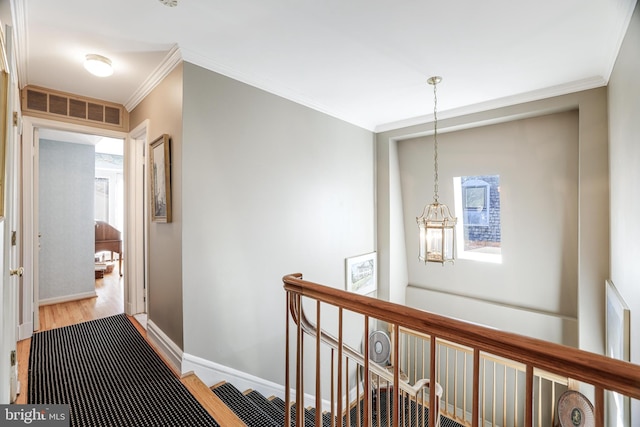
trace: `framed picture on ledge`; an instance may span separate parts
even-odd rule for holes
[[[626,361],[630,361],[630,311],[627,305],[611,280],[606,280],[606,356]],[[606,425],[614,427],[621,427],[630,425],[630,401],[629,397],[613,392],[608,391],[606,395]]]
[[[151,193],[151,214],[153,222],[167,223],[171,222],[171,167],[170,144],[170,138],[168,134],[164,134],[150,143],[149,156],[149,166]]]
[[[346,291],[364,295],[377,291],[377,277],[376,252],[370,253],[346,259],[346,264],[345,268],[346,274]]]

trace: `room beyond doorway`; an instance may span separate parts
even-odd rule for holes
[[[38,206],[37,225],[39,240],[38,287],[38,302],[43,305],[52,304],[96,296],[94,273],[97,258],[100,262],[107,260],[95,242],[97,220],[103,221],[114,230],[119,247],[109,247],[108,262],[113,262],[113,254],[121,255],[124,206],[123,140],[75,132],[40,129],[38,141]]]
[[[94,219],[97,221],[103,221],[108,223],[122,232],[124,228],[124,144],[122,139],[102,137],[95,145],[95,183],[94,206]]]
[[[95,147],[94,217],[95,225],[95,266],[96,278],[105,274],[110,274],[117,263],[120,278],[123,274],[122,267],[124,221],[124,140],[104,137],[98,141]]]

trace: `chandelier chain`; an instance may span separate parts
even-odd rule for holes
[[[433,81],[434,105],[434,202],[437,203],[439,198],[438,193],[438,177],[439,179],[438,170],[438,143],[437,134],[438,130],[437,107],[437,81]]]

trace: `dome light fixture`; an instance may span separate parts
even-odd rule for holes
[[[101,77],[105,77],[109,76],[113,74],[113,69],[111,61],[107,58],[101,55],[95,54],[87,54],[85,58],[84,66],[87,71],[96,76]]]

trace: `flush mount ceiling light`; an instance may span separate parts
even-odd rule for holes
[[[111,61],[107,58],[103,56],[95,54],[87,54],[85,58],[84,66],[86,70],[96,76],[101,77],[105,77],[109,76],[113,74],[113,70]]]
[[[173,7],[177,6],[178,2],[177,0],[159,0],[161,3],[169,7]]]
[[[451,216],[449,208],[444,204],[439,203],[438,188],[438,174],[437,103],[436,85],[441,82],[442,78],[438,76],[428,78],[428,84],[433,85],[434,99],[434,201],[430,204],[425,206],[421,216],[416,218],[419,228],[419,260],[426,262],[438,262],[443,265],[447,262],[454,262],[455,225],[458,219]]]

